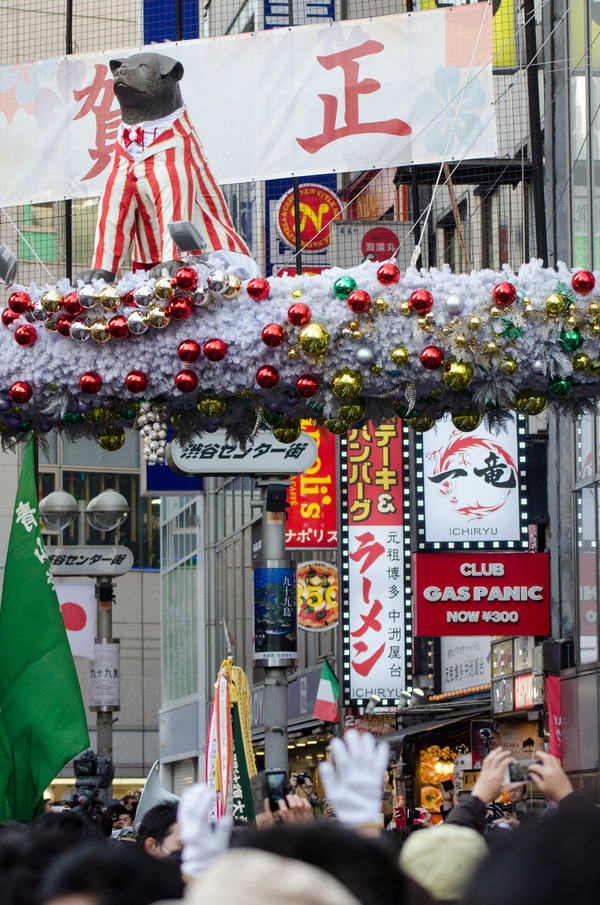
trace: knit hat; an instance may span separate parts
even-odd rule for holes
[[[435,901],[453,902],[461,899],[475,870],[488,854],[488,847],[482,836],[473,829],[452,825],[443,826],[420,830],[410,835],[401,850],[399,865],[403,873],[424,888]]]

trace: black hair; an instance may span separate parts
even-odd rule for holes
[[[177,820],[177,802],[163,802],[148,810],[144,816],[137,830],[136,842],[143,847],[146,838],[152,838],[160,845],[169,834],[173,826]]]

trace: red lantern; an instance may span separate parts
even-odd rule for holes
[[[17,343],[24,347],[31,346],[37,339],[37,332],[31,324],[22,324],[16,328],[14,336]]]
[[[492,293],[494,303],[502,307],[506,307],[512,304],[515,300],[517,296],[517,291],[513,284],[509,282],[502,282],[495,286]]]
[[[28,403],[32,396],[32,389],[30,384],[24,381],[17,381],[10,387],[9,392],[10,399],[15,403],[20,404]]]
[[[73,291],[66,296],[63,300],[63,307],[66,313],[73,316],[77,316],[83,309],[78,299],[77,292]]]
[[[200,345],[196,341],[189,339],[181,342],[178,348],[177,353],[181,360],[186,363],[193,363],[199,357],[200,351]]]
[[[197,288],[198,282],[198,276],[195,270],[190,266],[185,265],[178,269],[175,275],[175,281],[178,288],[187,291],[193,291]]]
[[[385,262],[377,269],[377,280],[383,285],[389,285],[397,283],[400,278],[400,270],[396,265],[390,262]]]
[[[595,279],[592,272],[585,270],[577,271],[572,277],[571,284],[575,292],[584,295],[590,293],[593,289],[595,285]]]
[[[198,385],[198,377],[195,372],[187,369],[184,369],[177,374],[174,381],[177,388],[179,390],[183,393],[189,393],[194,391]]]
[[[288,311],[288,320],[295,326],[301,326],[309,322],[311,318],[311,313],[310,309],[306,304],[298,302],[291,305]]]
[[[1,319],[4,326],[8,327],[12,324],[18,319],[20,315],[13,311],[9,308],[5,308],[2,312]]]
[[[133,393],[141,393],[148,387],[148,378],[145,372],[138,370],[133,370],[126,375],[125,382],[126,388]]]
[[[369,310],[371,304],[371,300],[369,295],[365,290],[355,289],[347,295],[347,302],[352,311],[357,314],[362,314]]]
[[[270,286],[267,280],[262,277],[255,277],[249,281],[246,288],[249,296],[256,301],[263,301],[269,296]]]
[[[283,328],[278,324],[273,323],[268,325],[263,329],[261,337],[263,343],[267,346],[271,348],[277,347],[283,343],[285,339],[285,334]]]
[[[309,398],[315,395],[319,389],[319,381],[311,374],[304,374],[297,379],[296,386],[296,394],[304,398]]]
[[[87,394],[95,394],[102,388],[102,379],[99,373],[95,371],[88,371],[81,375],[79,382],[80,389]]]
[[[411,294],[409,302],[412,310],[420,315],[425,315],[429,313],[433,306],[434,302],[432,294],[428,291],[424,289],[418,289]]]
[[[30,310],[33,306],[30,296],[24,291],[17,290],[11,294],[8,300],[8,306],[15,314],[20,315]]]
[[[178,296],[169,303],[168,312],[173,319],[182,320],[190,316],[192,309],[190,301],[183,296]]]
[[[269,365],[260,367],[256,374],[256,381],[261,388],[270,389],[276,386],[279,380],[279,373],[277,369]]]
[[[207,341],[203,347],[203,354],[210,362],[217,362],[222,360],[225,356],[227,352],[227,345],[221,340],[216,338]]]
[[[116,315],[109,320],[107,326],[108,331],[113,338],[121,339],[129,335],[129,327],[127,319],[124,315]]]
[[[428,346],[423,349],[420,355],[421,364],[428,370],[435,370],[443,364],[444,358],[443,352],[440,348],[433,346]]]
[[[74,319],[74,317],[67,315],[62,315],[57,319],[56,324],[56,329],[59,334],[66,337],[70,337],[70,326]]]

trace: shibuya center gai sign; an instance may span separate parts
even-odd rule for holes
[[[314,438],[304,431],[295,442],[286,445],[275,440],[270,432],[259,432],[252,442],[243,447],[227,440],[226,431],[218,431],[199,440],[185,445],[176,440],[168,445],[166,457],[167,463],[174,472],[185,475],[238,474],[262,474],[286,476],[300,474],[313,466],[318,459],[318,446]]]
[[[451,632],[455,635],[548,635],[550,628],[549,590],[549,559],[547,554],[521,553],[502,553],[494,551],[488,553],[418,553],[413,555],[414,599],[417,636],[443,636]]]

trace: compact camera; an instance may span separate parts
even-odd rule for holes
[[[255,816],[262,813],[265,799],[268,800],[271,812],[279,812],[279,807],[278,803],[281,799],[285,802],[286,795],[291,792],[287,776],[287,772],[283,770],[272,769],[259,772],[251,778],[251,785]]]
[[[534,764],[539,764],[542,762],[534,758],[512,762],[507,768],[504,775],[504,783],[508,785],[515,784],[520,784],[531,781],[529,774],[529,768]]]
[[[310,774],[307,772],[303,772],[296,775],[297,786],[302,786],[308,781],[310,781]]]

